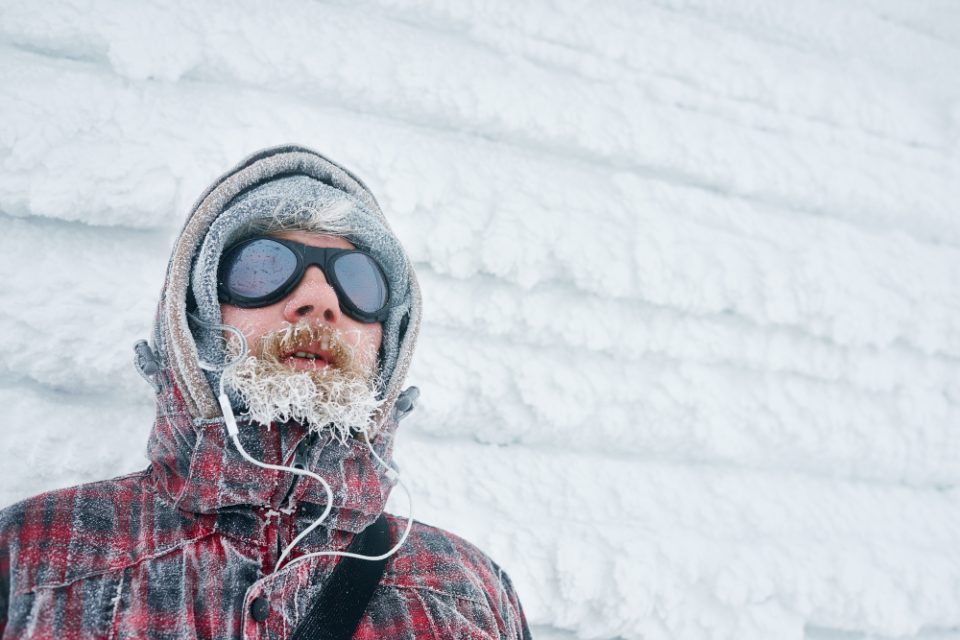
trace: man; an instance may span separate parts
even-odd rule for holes
[[[255,154],[213,183],[195,205],[174,247],[158,309],[152,347],[138,345],[138,367],[157,393],[157,416],[148,447],[149,469],[126,476],[39,495],[0,512],[0,638],[315,638],[330,620],[345,628],[347,616],[329,612],[353,607],[360,568],[374,564],[328,553],[369,549],[368,534],[379,526],[385,543],[387,559],[344,637],[367,638],[529,638],[518,599],[506,575],[476,548],[448,533],[415,522],[405,538],[407,520],[380,515],[397,476],[390,463],[397,422],[411,409],[414,392],[402,388],[419,328],[420,294],[411,264],[368,189],[358,178],[317,153],[298,147],[280,147]]]

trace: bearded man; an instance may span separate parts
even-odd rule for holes
[[[194,206],[174,247],[160,299],[152,343],[137,346],[137,367],[156,392],[157,415],[148,446],[149,468],[138,473],[43,494],[0,511],[0,638],[529,638],[529,632],[516,595],[505,572],[472,545],[442,530],[381,513],[398,475],[390,460],[398,422],[411,410],[416,391],[403,385],[419,328],[421,305],[418,285],[409,260],[366,186],[351,173],[311,150],[289,146],[260,151],[214,182]]]

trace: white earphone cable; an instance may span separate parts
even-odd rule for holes
[[[301,476],[309,477],[319,482],[325,491],[327,499],[325,508],[321,516],[293,539],[282,552],[274,568],[274,572],[279,571],[290,553],[298,543],[324,522],[332,511],[333,501],[333,492],[328,482],[318,475],[306,469],[265,463],[252,457],[243,446],[239,438],[239,428],[231,405],[225,390],[223,376],[221,375],[218,399],[223,415],[227,432],[241,456],[250,463],[265,469],[289,472]],[[412,528],[413,520],[412,495],[406,485],[401,481],[397,472],[392,468],[377,454],[368,440],[365,441],[373,458],[386,469],[388,478],[398,483],[406,494],[408,501],[408,515],[406,527],[397,544],[387,552],[378,556],[368,556],[342,551],[320,551],[302,555],[286,564],[288,566],[309,558],[321,556],[340,556],[372,561],[378,561],[388,558],[396,553],[406,541]],[[222,324],[223,329],[241,333],[235,328]],[[224,365],[224,369],[236,363],[231,362]]]

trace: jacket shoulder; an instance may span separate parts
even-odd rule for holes
[[[499,568],[483,551],[464,539],[452,533],[414,520],[406,542],[387,565],[384,579],[400,586],[428,588],[469,598],[477,597],[474,580],[460,581],[466,576],[482,578],[485,584],[488,579],[496,578],[501,572]],[[398,539],[406,525],[405,519],[388,516],[394,541]]]
[[[184,538],[197,537],[200,527],[195,518],[178,512],[159,500],[155,492],[149,489],[149,470],[114,478],[46,492],[14,504],[0,511],[0,553],[9,569],[12,591],[25,592],[38,588],[65,585],[84,577],[129,566],[144,557],[183,542]],[[154,535],[143,535],[145,526],[151,528]]]
[[[387,565],[382,584],[402,589],[410,589],[420,591],[422,607],[434,610],[458,610],[462,621],[464,613],[475,620],[488,619],[485,628],[495,624],[499,633],[493,637],[528,638],[529,632],[519,600],[508,575],[488,556],[473,544],[450,532],[415,521],[406,542]],[[405,519],[389,516],[394,539],[398,538],[406,525]],[[433,620],[438,621],[446,616],[436,614]],[[452,600],[462,601],[456,605]]]

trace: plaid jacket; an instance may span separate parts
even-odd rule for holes
[[[324,585],[338,559],[325,557],[309,559],[270,574],[282,548],[321,513],[322,494],[313,482],[252,467],[225,441],[222,422],[190,420],[173,389],[163,402],[172,408],[159,415],[149,444],[150,468],[138,473],[39,495],[0,511],[0,638],[147,638],[154,639],[225,638],[288,638]],[[527,627],[516,595],[506,574],[479,550],[450,533],[417,523],[404,547],[391,558],[354,638],[529,638]],[[297,457],[330,481],[336,492],[332,519],[300,544],[292,557],[323,549],[342,549],[381,512],[388,489],[359,444],[345,447],[334,442],[312,442],[300,425],[290,424],[264,429],[248,424],[241,427],[246,448],[265,461],[292,464]],[[396,541],[406,521],[390,517],[392,537]]]

